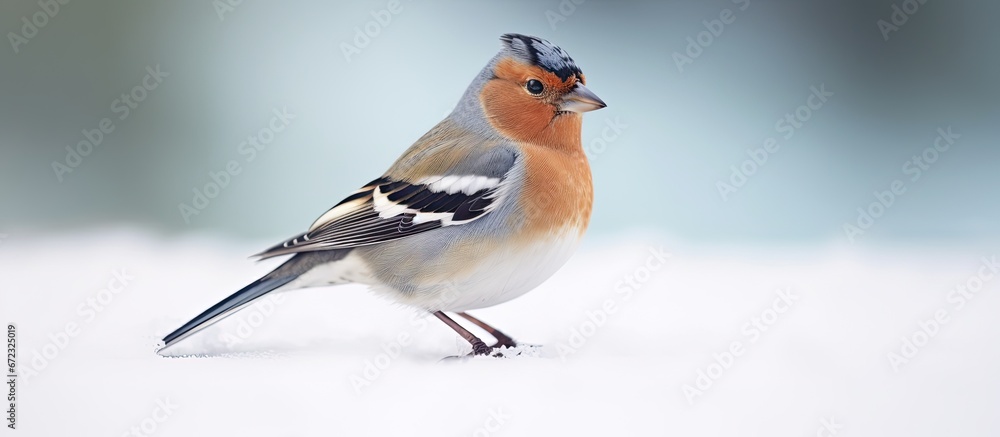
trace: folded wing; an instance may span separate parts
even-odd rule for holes
[[[308,231],[256,255],[262,258],[300,252],[350,248],[383,243],[446,226],[462,225],[480,218],[492,211],[505,200],[508,184],[504,179],[478,174],[428,176],[414,182],[398,181],[388,177],[376,179],[350,195],[318,219]]]

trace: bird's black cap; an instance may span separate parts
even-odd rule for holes
[[[540,67],[556,75],[564,81],[574,74],[579,75],[583,73],[569,55],[562,49],[546,40],[535,37],[512,33],[501,35],[501,40],[506,48],[523,61]]]

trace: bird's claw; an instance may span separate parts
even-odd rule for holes
[[[472,343],[473,350],[472,355],[489,355],[493,351],[493,347],[487,346],[483,341],[476,339],[478,340]]]

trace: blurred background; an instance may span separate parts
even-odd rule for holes
[[[1000,2],[927,0],[786,1],[743,0],[669,1],[264,1],[246,0],[155,1],[7,0],[0,6],[0,273],[0,321],[18,325],[20,426],[25,435],[118,435],[139,425],[146,435],[315,435],[318,428],[348,435],[500,435],[475,431],[500,406],[513,417],[503,435],[752,435],[830,435],[829,421],[846,424],[844,435],[1000,435],[998,284],[1000,121]],[[545,37],[571,54],[607,108],[584,115],[583,142],[593,168],[597,202],[585,245],[557,275],[525,297],[475,314],[549,355],[501,362],[434,363],[469,346],[440,322],[415,329],[412,310],[370,296],[360,284],[290,293],[279,310],[256,305],[186,341],[181,359],[152,353],[162,336],[280,262],[274,258],[255,265],[244,257],[301,231],[347,194],[383,173],[400,153],[450,112],[471,80],[500,48],[499,36],[509,31]],[[164,399],[181,407],[157,432],[149,412]],[[377,364],[384,377],[362,393],[353,383]],[[393,344],[399,355],[388,368],[379,363]],[[415,341],[405,350],[395,342],[408,332]],[[581,353],[557,358],[566,343]],[[665,264],[651,257],[670,251]]]
[[[112,227],[140,228],[163,234],[200,233],[229,238],[278,239],[293,235],[352,190],[383,172],[394,158],[450,111],[467,85],[499,48],[499,35],[515,31],[545,38],[569,51],[587,75],[589,85],[610,107],[585,115],[583,138],[594,169],[596,196],[592,233],[611,235],[631,229],[653,230],[690,242],[815,243],[848,241],[844,223],[857,225],[859,213],[899,179],[907,190],[877,215],[856,244],[996,239],[1000,205],[996,200],[999,124],[1000,33],[992,22],[1000,13],[1000,3],[986,1],[944,2],[889,1],[820,2],[720,0],[701,2],[544,1],[504,2],[261,2],[229,0],[189,2],[113,1],[51,3],[4,1],[0,21],[7,43],[0,52],[0,230],[11,239]],[[942,128],[958,135],[946,151],[929,151]],[[777,148],[761,166],[751,160],[771,137]]]

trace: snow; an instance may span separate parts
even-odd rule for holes
[[[769,435],[943,435],[984,436],[1000,434],[998,280],[985,279],[982,290],[964,297],[953,289],[960,283],[977,288],[977,275],[991,276],[990,252],[971,247],[740,247],[684,245],[655,232],[592,238],[553,279],[516,301],[471,313],[527,344],[498,358],[444,359],[468,353],[469,346],[439,321],[377,298],[358,285],[283,292],[177,345],[168,358],[153,353],[159,338],[275,265],[273,260],[256,264],[245,257],[269,244],[234,243],[203,236],[176,238],[135,231],[108,230],[30,239],[13,235],[0,246],[0,266],[4,267],[1,321],[16,323],[19,343],[18,430],[22,436],[187,435]],[[893,367],[888,354],[902,354],[903,336],[923,344],[909,361]],[[920,334],[922,320],[934,336]],[[944,311],[944,322],[927,322]],[[88,308],[88,298],[105,300]]]

